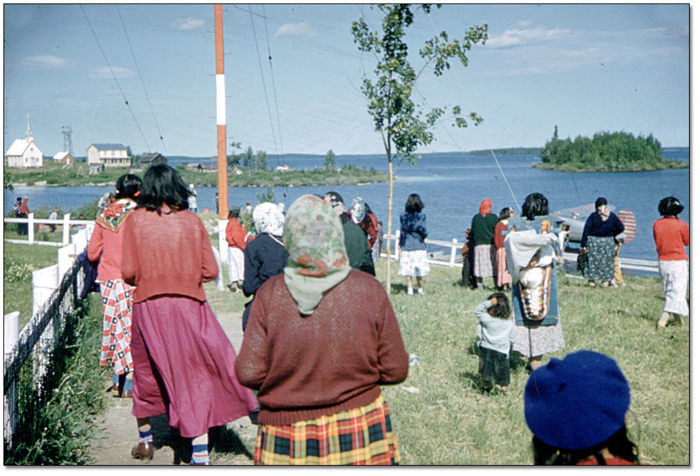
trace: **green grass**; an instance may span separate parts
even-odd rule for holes
[[[472,309],[494,290],[475,291],[459,287],[460,270],[433,266],[425,282],[426,297],[405,295],[405,278],[396,276],[396,266],[392,265],[392,300],[400,324],[407,351],[420,357],[420,366],[412,367],[405,383],[384,389],[399,439],[403,465],[532,465],[531,434],[524,421],[522,397],[528,374],[524,369],[525,361],[514,354],[509,395],[484,396],[479,391],[478,356],[474,351],[476,318]],[[544,359],[545,364],[551,356],[561,358],[568,353],[582,349],[599,351],[615,358],[631,384],[632,399],[629,422],[633,437],[639,448],[642,462],[648,464],[689,465],[689,326],[671,326],[662,332],[655,332],[655,323],[662,310],[663,294],[659,278],[629,278],[625,289],[588,288],[582,280],[564,278],[560,280],[560,305],[566,348]],[[385,265],[377,267],[379,280],[384,281]],[[420,393],[408,393],[406,387],[416,387]]]
[[[461,269],[433,266],[425,281],[425,297],[405,295],[405,278],[397,276],[397,265],[392,263],[392,292],[390,296],[408,353],[419,355],[420,365],[411,368],[407,380],[400,385],[383,387],[398,436],[403,465],[532,465],[531,434],[525,422],[523,412],[523,394],[528,375],[523,358],[513,353],[511,383],[508,395],[482,395],[479,389],[478,356],[475,351],[476,334],[474,328],[477,320],[472,310],[494,290],[475,291],[460,287]],[[656,465],[689,465],[689,326],[671,325],[661,333],[654,330],[663,305],[663,294],[659,278],[626,277],[627,286],[623,288],[588,288],[585,281],[566,277],[560,272],[560,307],[566,347],[557,353],[545,356],[544,364],[552,357],[562,358],[568,353],[585,348],[607,354],[616,360],[630,383],[632,395],[629,423],[632,439],[638,444],[641,463]],[[210,301],[215,313],[224,307],[227,312],[242,312],[246,299],[241,294],[215,293]],[[386,264],[383,259],[376,267],[379,280],[384,284]],[[418,393],[407,392],[410,387],[418,389]]]
[[[14,244],[5,242],[3,253],[4,284],[3,291],[3,308],[4,314],[20,310],[20,326],[23,327],[32,316],[32,272],[50,266],[57,264],[57,254],[58,248],[51,246]],[[6,237],[14,238],[11,234],[6,233]]]

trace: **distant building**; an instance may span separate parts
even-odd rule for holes
[[[72,164],[75,162],[75,158],[71,156],[69,152],[59,152],[53,156],[53,161],[56,162],[64,164]]]
[[[167,164],[167,160],[164,156],[159,153],[150,153],[142,156],[140,160],[140,167],[145,169],[153,165]]]
[[[28,119],[27,134],[25,139],[16,139],[5,154],[4,160],[5,164],[9,167],[27,168],[32,167],[43,167],[44,156],[42,152],[34,142],[33,136]]]
[[[91,144],[87,150],[87,160],[92,174],[93,168],[97,169],[96,166],[101,164],[104,167],[130,167],[132,158],[128,154],[128,149],[121,144]]]

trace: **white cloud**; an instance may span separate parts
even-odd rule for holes
[[[544,27],[540,26],[533,29],[521,29],[517,28],[505,31],[502,35],[490,37],[487,41],[485,46],[492,48],[505,48],[528,45],[530,44],[547,42],[560,39],[570,35],[572,30],[556,28],[547,30]]]
[[[524,21],[520,21],[515,24],[519,27],[524,28],[530,27],[533,23],[533,21],[529,20],[522,20]]]
[[[39,56],[31,56],[23,58],[19,63],[19,67],[34,70],[42,70],[65,69],[75,66],[75,61],[70,61],[65,59],[49,55],[41,55]]]
[[[204,28],[206,24],[205,19],[188,18],[186,19],[181,19],[177,20],[174,24],[175,29],[182,31],[186,31],[191,30]]]
[[[94,71],[90,76],[91,78],[96,79],[101,79],[112,78],[114,75],[117,78],[121,78],[134,77],[136,74],[127,68],[115,67],[116,68],[102,67]]]
[[[312,26],[307,23],[298,23],[296,24],[288,23],[281,26],[274,35],[274,37],[291,36],[315,36],[319,33]]]

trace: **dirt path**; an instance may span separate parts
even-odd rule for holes
[[[121,466],[126,465],[146,466],[188,464],[191,454],[190,441],[182,438],[170,429],[165,415],[152,418],[155,452],[153,461],[147,465],[131,458],[130,452],[138,437],[135,418],[131,414],[132,403],[131,399],[108,398],[108,408],[98,421],[98,425],[103,434],[103,438],[94,440],[91,450],[95,465]],[[258,426],[252,425],[248,417],[244,417],[223,427],[212,429],[210,437],[212,463],[216,465],[252,465],[252,455]],[[234,295],[228,291],[220,292],[209,282],[205,287],[209,303],[237,353],[240,349],[243,336],[241,328],[241,313],[245,300],[242,295]],[[104,388],[111,386],[111,381],[104,384]]]

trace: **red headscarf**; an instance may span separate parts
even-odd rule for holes
[[[480,214],[485,217],[487,214],[491,213],[492,207],[492,201],[489,199],[484,199],[481,203],[479,211]]]

